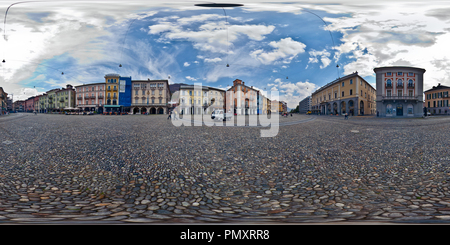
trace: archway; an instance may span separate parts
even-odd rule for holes
[[[346,112],[346,103],[347,102],[343,101],[341,103],[341,114],[347,113]]]
[[[338,112],[337,104],[335,101],[333,104],[333,114],[336,114],[337,116]]]
[[[146,114],[147,112],[147,107],[146,109],[145,107],[141,109],[141,114]]]
[[[364,102],[362,101],[360,101],[360,115],[364,115]]]
[[[156,108],[152,107],[150,110],[150,114],[156,114]]]
[[[164,114],[164,109],[162,108],[158,108],[158,114]]]
[[[349,110],[348,114],[354,116],[354,104],[353,100],[351,100],[348,102]]]
[[[133,110],[133,114],[138,114],[139,112],[139,108],[135,107]]]

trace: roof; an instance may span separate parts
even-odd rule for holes
[[[438,90],[446,89],[450,89],[450,87],[446,86],[444,86],[439,83],[438,86],[434,86],[430,89],[426,91],[424,91],[424,93]]]
[[[406,69],[417,70],[423,72],[424,74],[426,70],[422,68],[413,67],[405,66],[387,66],[385,67],[378,67],[373,69],[375,73],[376,72],[382,70],[398,70],[402,69],[402,70]]]
[[[358,77],[367,83],[372,89],[377,90],[371,86],[365,79],[358,75],[358,72],[353,72],[355,73],[352,73],[343,77],[337,79],[319,88],[311,94],[315,94],[329,87],[334,85],[339,82],[353,77]]]

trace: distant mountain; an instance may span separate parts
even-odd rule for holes
[[[174,84],[170,84],[169,87],[170,91],[172,94],[177,91],[179,91],[181,85],[187,85],[189,84],[180,83],[176,83]]]

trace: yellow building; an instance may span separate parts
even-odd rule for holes
[[[372,115],[376,114],[376,90],[356,72],[329,83],[312,93],[311,97],[312,111],[315,114],[330,115],[335,115],[347,113],[354,116],[359,115]]]
[[[118,112],[120,111],[119,98],[119,81],[120,75],[118,74],[108,74],[106,75],[105,76],[106,90],[105,92],[106,96],[106,100],[104,105],[106,113],[107,112]]]
[[[425,96],[425,102],[424,106],[427,108],[427,112],[429,112],[433,115],[440,114],[444,115],[448,115],[450,112],[449,101],[449,97],[450,87],[442,85],[439,82],[438,86],[434,86],[430,89],[424,92]]]

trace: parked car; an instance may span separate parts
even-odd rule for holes
[[[215,120],[224,120],[222,121],[230,120],[232,118],[233,114],[231,113],[225,113],[224,110],[214,110],[212,114],[211,113],[211,118]]]

